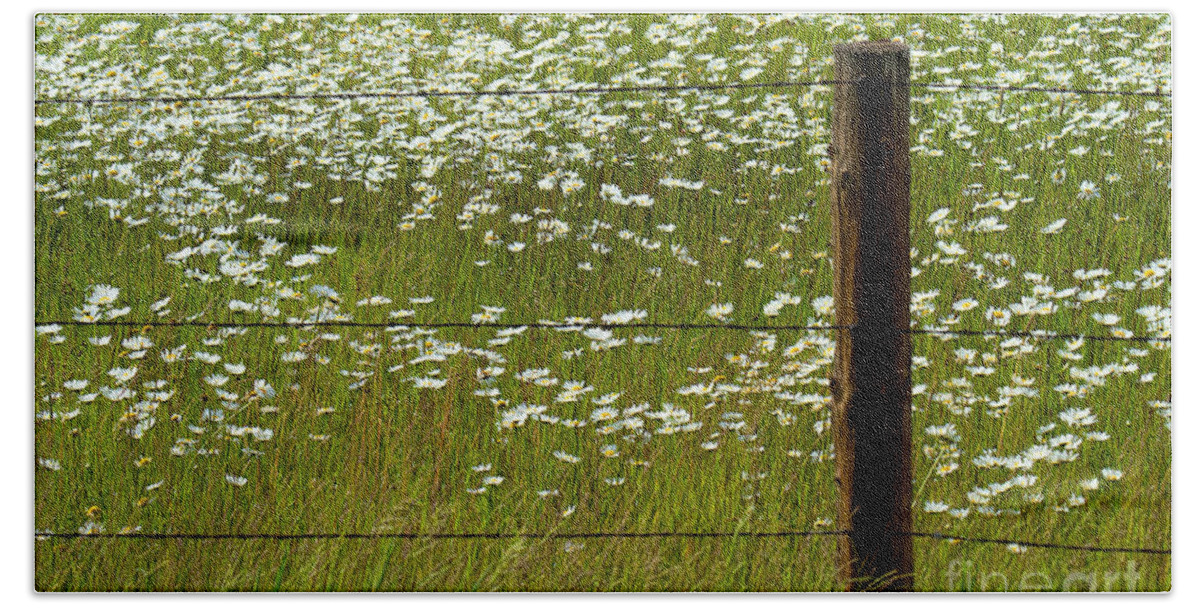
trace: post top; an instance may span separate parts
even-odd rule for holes
[[[838,44],[834,45],[833,49],[835,54],[884,54],[902,52],[907,52],[909,49],[907,45],[901,42],[890,40],[877,40],[875,41],[866,41]]]

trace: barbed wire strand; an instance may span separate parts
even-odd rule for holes
[[[147,533],[141,532],[119,533],[83,533],[35,532],[35,538],[42,539],[209,540],[303,540],[307,539],[332,540],[413,539],[447,540],[460,539],[464,540],[555,539],[567,540],[578,539],[615,538],[647,539],[652,538],[757,538],[841,536],[850,534],[845,530],[782,530],[762,532],[737,532],[733,531],[687,532],[663,531],[647,532],[511,533],[484,532],[476,533],[328,533]],[[973,537],[926,532],[895,533],[916,538],[987,544],[1000,544],[1033,548],[1057,549],[1109,553],[1134,553],[1171,555],[1170,549],[1081,545]]]
[[[35,533],[36,538],[89,539],[204,540],[291,540],[314,539],[433,539],[438,540],[461,539],[485,539],[496,540],[519,539],[561,539],[632,538],[636,539],[657,538],[732,538],[741,537],[756,538],[830,536],[845,535],[846,531],[784,531],[750,532],[718,531],[712,532],[591,532],[569,533],[436,533],[349,533],[345,534],[329,533],[259,534],[219,533],[143,533],[139,532],[123,533]]]
[[[560,322],[548,323],[543,321],[519,323],[428,322],[424,323],[331,321],[315,322],[267,322],[257,321],[235,322],[177,321],[58,321],[35,321],[36,326],[62,325],[71,326],[180,327],[233,328],[262,327],[303,329],[313,327],[412,328],[490,328],[505,329],[528,328],[571,330],[587,328],[616,329],[626,328],[691,330],[698,329],[717,329],[751,331],[832,331],[857,328],[857,325],[768,325],[701,323],[671,323],[655,322],[633,323],[580,322],[574,323]],[[1155,342],[1170,342],[1172,337],[1136,336],[1113,336],[1063,333],[1049,330],[1036,331],[906,329],[902,333],[929,335],[952,338],[962,335],[989,337],[1026,337],[1040,339]]]
[[[920,82],[912,82],[909,87],[950,90],[966,89],[975,90],[986,90],[1000,92],[1034,92],[1068,94],[1089,95],[1153,97],[1172,97],[1170,92],[1163,93],[1160,87],[1154,91],[1130,91],[1106,89],[1081,89],[1032,86],[1014,86],[975,84],[963,84]]]
[[[902,333],[956,337],[960,335],[995,337],[1026,337],[1042,339],[1059,339],[1070,340],[1077,339],[1102,341],[1170,342],[1172,337],[1095,335],[1085,334],[1069,334],[1050,330],[1016,331],[992,330],[952,330],[930,329],[906,329]]]
[[[715,329],[761,331],[779,330],[812,331],[828,331],[853,328],[848,325],[762,325],[699,323],[606,323],[602,322],[556,323],[535,322],[531,323],[483,323],[461,322],[431,322],[427,323],[331,321],[321,322],[240,322],[168,321],[153,322],[121,321],[61,321],[35,322],[36,326],[61,325],[77,326],[182,327],[229,328],[262,327],[302,329],[312,327],[416,328],[468,328],[485,329],[489,328],[504,329],[531,328],[569,330],[590,328],[611,329],[633,328],[654,329]]]
[[[338,100],[364,98],[400,98],[471,97],[570,94],[605,94],[609,93],[701,91],[770,88],[785,88],[805,86],[822,86],[854,81],[823,80],[805,81],[780,81],[761,83],[740,83],[693,85],[657,85],[635,86],[585,87],[570,89],[520,89],[491,91],[483,90],[459,91],[414,91],[347,93],[252,94],[215,96],[139,97],[97,98],[51,98],[35,100],[35,105],[54,104],[137,103],[182,103],[206,101],[313,100],[317,99]]]
[[[86,98],[46,98],[34,100],[35,105],[66,104],[171,103],[285,100],[330,100],[462,97],[498,97],[526,95],[585,94],[599,94],[641,92],[668,92],[807,87],[824,86],[838,84],[852,84],[859,81],[823,80],[779,81],[760,83],[730,83],[726,84],[584,87],[569,89],[534,89],[450,91],[349,92],[345,93],[278,93],[202,96]],[[1104,96],[1130,96],[1168,98],[1172,96],[1171,92],[1128,91],[1109,89],[1082,89],[1031,86],[1023,87],[998,85],[913,82],[909,87],[948,90],[985,90],[997,92],[1032,92]]]
[[[1001,539],[970,537],[928,532],[912,532],[903,535],[920,538],[977,543],[1015,545],[1013,546],[1055,549],[1074,550],[1090,552],[1119,553],[1137,553],[1171,555],[1171,549],[1163,549],[1132,547],[1114,547],[1064,544]]]

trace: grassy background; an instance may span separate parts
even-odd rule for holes
[[[37,105],[36,322],[68,321],[97,284],[118,286],[130,320],[155,320],[149,304],[170,295],[163,319],[237,323],[303,317],[320,308],[364,322],[465,322],[484,305],[505,307],[500,322],[529,323],[640,308],[651,322],[710,323],[709,306],[732,302],[731,322],[764,325],[828,324],[811,300],[831,293],[827,176],[821,166],[830,113],[828,89],[376,100]],[[111,532],[355,533],[761,531],[831,529],[836,497],[829,449],[825,378],[835,336],[826,332],[617,328],[626,345],[597,350],[580,334],[533,327],[499,345],[495,328],[269,328],[69,326],[37,336],[35,411],[79,412],[75,418],[37,421],[34,452],[61,465],[36,471],[36,529],[70,533],[89,522]],[[937,325],[959,298],[975,298],[980,307],[962,314],[962,329],[989,328],[983,312],[1031,294],[1024,272],[1040,272],[1055,289],[1108,287],[1109,295],[1040,317],[1015,317],[1009,328],[1104,334],[1092,313],[1116,313],[1134,334],[1152,334],[1135,311],[1150,304],[1170,308],[1170,278],[1127,290],[1114,287],[1170,253],[1170,99],[1107,97],[913,90],[913,154],[913,293],[938,291],[912,314],[919,325]],[[913,438],[918,530],[1034,542],[1170,547],[1170,430],[1150,401],[1170,401],[1170,343],[1086,342],[1069,361],[1062,341],[915,337]],[[38,18],[38,57],[70,57],[66,74],[38,70],[37,98],[482,87],[508,76],[504,89],[606,82],[671,55],[644,35],[667,16],[578,17],[416,16],[269,22],[262,15],[220,25],[231,35],[180,33],[206,17],[128,17],[141,25],[125,36],[102,34],[114,17]],[[834,587],[831,537],[554,540],[220,540],[48,539],[35,542],[38,590],[824,590]],[[692,41],[683,53],[729,57],[731,81],[750,58],[763,68],[750,82],[829,77],[833,42],[900,35],[917,51],[913,81],[1003,81],[1006,70],[1028,70],[1027,84],[1056,70],[1073,73],[1072,87],[1170,86],[1169,35],[1156,34],[1166,17],[1009,17],[1006,22],[923,15],[791,19],[754,29],[735,17],[717,15],[707,24],[669,26]],[[918,590],[1059,587],[1074,573],[1139,572],[1138,590],[1170,589],[1170,556],[1103,554],[915,539]],[[1014,491],[991,502],[1021,514],[957,518],[922,510],[925,500],[967,507],[966,493],[1014,475],[971,464],[979,454],[1013,455],[1063,432],[1108,432],[1108,441],[1085,441],[1072,462],[1034,465],[1043,502],[1029,505]],[[511,430],[497,425],[503,411],[524,402],[542,404],[558,419],[587,419],[608,392],[621,392],[615,407],[673,402],[702,424],[700,431],[654,434],[662,423],[642,417],[651,437],[531,420]],[[108,369],[137,365],[133,388],[158,380],[175,393],[152,412],[157,423],[138,440],[129,435],[135,400],[82,402],[63,382],[88,378],[87,393],[112,383]],[[218,253],[170,265],[165,256],[211,238],[268,262],[255,284],[188,279],[188,268],[219,276]],[[455,59],[457,50],[501,38],[523,49],[566,30],[538,66]],[[1139,371],[1111,373],[1079,400],[1056,391],[1076,369],[1132,362]],[[1014,374],[1033,379],[1039,394],[996,409],[987,405]],[[961,436],[946,456],[927,458],[925,427],[950,423]],[[703,59],[647,70],[671,85],[706,78]],[[223,363],[246,365],[221,388],[241,396],[231,409],[204,379]],[[615,206],[600,195],[604,182],[656,199],[650,208]],[[1068,511],[1056,510],[1105,467],[1124,472]],[[554,171],[575,171],[585,185],[575,193],[539,189],[535,182]],[[1067,407],[1089,407],[1099,421],[1088,429],[1067,429],[1056,416]],[[317,245],[338,248],[315,266],[291,269],[282,262]],[[234,156],[256,166],[250,184],[218,183]],[[575,402],[554,402],[568,379],[597,387]],[[512,375],[544,367],[561,383],[539,388]],[[964,229],[985,215],[999,215],[1009,230],[985,234]],[[269,302],[279,315],[231,312],[231,300]],[[802,300],[770,319],[761,310],[780,291]],[[568,234],[538,243],[538,219],[569,224]],[[461,138],[402,148],[452,122]],[[268,442],[230,434],[227,424],[272,428]],[[255,256],[262,235],[288,243],[277,258]],[[155,344],[135,361],[120,342],[139,334]],[[943,206],[958,223],[939,233],[924,219]],[[569,142],[591,149],[592,162],[558,160]],[[589,24],[625,24],[596,48]],[[388,157],[390,176],[365,180],[374,155]],[[464,221],[463,208],[480,199],[500,208]],[[420,390],[408,379],[435,372],[446,387]],[[667,176],[705,182],[696,191],[659,184]],[[477,371],[494,363],[501,354],[505,374],[479,381]],[[967,254],[935,257],[939,241],[960,243]],[[1081,179],[1100,184],[1099,199],[1078,199]],[[157,353],[185,343],[188,356],[168,364]],[[423,163],[441,154],[448,160],[432,177],[421,176]],[[487,474],[506,478],[480,495],[468,494]],[[259,378],[277,389],[271,399],[249,397]],[[98,199],[130,201],[115,221]],[[1019,202],[1010,212],[978,208],[996,198]],[[336,289],[337,301],[306,293],[316,283]],[[284,79],[263,76],[274,65],[300,66]],[[661,245],[651,250],[617,234],[623,229]],[[388,295],[391,306],[354,306],[371,295]],[[698,265],[679,263],[670,247],[685,246]],[[1060,217],[1069,220],[1059,235],[1037,232]],[[1098,267],[1112,274],[1077,280],[1074,271]],[[281,220],[271,226],[244,222],[259,212]],[[107,173],[122,162],[132,165],[133,179]],[[708,395],[679,395],[677,388],[708,385]],[[172,455],[181,437],[195,441],[185,456]],[[553,458],[556,449],[581,457],[574,465]],[[193,357],[196,350],[222,356],[217,365]],[[986,376],[968,370],[992,353]],[[308,354],[300,364],[280,360],[289,351]],[[811,402],[781,398],[779,392],[814,395]],[[535,217],[525,225],[508,221],[513,212]],[[227,409],[224,421],[205,420],[212,409]],[[431,351],[446,360],[410,363]],[[1107,61],[1132,56],[1133,68]]]

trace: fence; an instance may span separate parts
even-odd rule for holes
[[[832,325],[768,325],[638,322],[617,324],[586,322],[582,327],[753,331],[790,330],[839,332],[831,382],[837,482],[839,490],[837,530],[605,532],[573,533],[340,533],[256,534],[222,533],[77,533],[35,532],[37,539],[246,540],[361,539],[419,539],[756,538],[833,536],[837,539],[837,574],[848,589],[912,590],[913,579],[913,538],[1095,552],[1170,555],[1171,549],[1077,545],[952,535],[912,530],[911,397],[912,335],[1054,338],[1061,334],[1048,331],[957,330],[922,329],[910,327],[909,209],[909,91],[914,88],[1150,97],[1171,97],[1160,90],[1136,91],[909,82],[908,48],[889,41],[835,46],[835,79],[738,84],[477,91],[427,91],[360,93],[257,94],[204,97],[124,97],[101,99],[53,98],[35,100],[35,104],[121,104],[420,97],[493,97],[523,95],[594,94],[646,91],[698,91],[834,86],[833,135],[831,147],[834,282],[837,322]],[[258,322],[36,320],[37,325],[248,327],[475,327],[475,322],[367,323],[344,321],[288,323]],[[1073,338],[1114,341],[1170,342],[1170,336],[1069,335]],[[569,325],[540,322],[488,323],[491,327],[560,329]]]

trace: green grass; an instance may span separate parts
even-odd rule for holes
[[[503,306],[498,322],[527,324],[642,309],[649,323],[717,323],[708,308],[730,302],[729,323],[778,326],[833,323],[815,299],[832,293],[828,179],[822,165],[831,108],[829,88],[527,97],[36,105],[35,314],[38,325],[73,319],[98,284],[116,286],[132,327],[69,325],[39,334],[35,345],[36,457],[36,529],[62,534],[97,525],[110,532],[229,534],[528,534],[526,539],[45,539],[34,542],[38,590],[827,590],[835,588],[833,537],[555,538],[550,534],[833,530],[836,502],[826,380],[836,335],[827,331],[617,328],[620,345],[536,325],[509,337],[490,327],[219,327],[326,316],[368,323],[468,322],[484,306]],[[915,50],[913,81],[1003,82],[1005,70],[1026,70],[1025,84],[1057,85],[1047,73],[1071,73],[1070,87],[1139,89],[1170,86],[1170,26],[1161,15],[973,20],[951,15],[847,16],[844,24],[810,16],[754,29],[732,15],[668,29],[693,41],[679,48],[645,36],[667,16],[523,17],[513,22],[495,15],[320,17],[271,25],[260,15],[218,26],[258,37],[250,48],[230,49],[213,32],[181,33],[207,16],[129,16],[141,26],[122,37],[101,34],[112,16],[38,17],[38,58],[65,58],[65,73],[38,68],[37,98],[231,94],[285,91],[381,91],[454,87],[553,88],[576,82],[631,84],[627,71],[663,84],[701,83],[710,55],[729,58],[724,82],[761,63],[750,83],[829,77],[833,42],[900,36]],[[1140,336],[1163,330],[1137,311],[1171,305],[1171,99],[921,90],[913,91],[912,292],[932,294],[912,309],[918,327],[942,327],[955,301],[976,299],[955,328],[995,329],[984,313],[1031,297],[1058,305],[1051,315],[1013,315],[1007,329],[1107,335],[1093,314],[1118,314],[1118,326]],[[1064,340],[914,336],[914,509],[918,531],[1041,543],[1170,548],[1171,491],[1170,404],[1171,343],[1087,341],[1071,353]],[[1078,588],[1168,590],[1171,558],[915,539],[916,587],[922,591]],[[630,415],[649,433],[529,420],[506,429],[503,413],[523,403],[543,405],[554,418],[588,420],[602,395],[620,392],[612,407],[650,406]],[[1015,471],[973,463],[979,455],[1011,456],[1094,430],[1108,435],[1066,449],[1071,459]],[[963,518],[925,509],[927,501],[967,508],[970,493],[1021,474],[1037,476],[1030,488],[1007,489]],[[527,49],[560,31],[567,39],[536,53],[465,56],[489,40]],[[663,403],[684,409],[698,429],[661,433]],[[239,283],[222,274],[220,256],[266,264]],[[655,198],[651,207],[610,203],[602,183]],[[583,184],[575,193],[536,185],[549,172],[576,173]],[[1069,408],[1089,408],[1096,422],[1071,428],[1058,415]],[[309,267],[284,264],[316,246],[338,248]],[[129,400],[78,397],[121,385],[139,392]],[[540,387],[514,375],[543,367],[558,383]],[[985,216],[997,216],[1008,230],[988,234],[967,229]],[[623,23],[598,48],[587,24]],[[762,309],[779,292],[797,297],[774,318]],[[253,167],[241,183],[221,177],[235,159]],[[582,381],[595,390],[558,402],[567,381]],[[153,343],[141,359],[120,343],[138,336]],[[547,241],[537,223],[552,218],[569,227]],[[960,438],[942,441],[924,431],[950,422]],[[298,70],[273,83],[259,71],[294,64]],[[1001,389],[1027,385],[1038,393],[1002,401]],[[705,183],[698,191],[662,184],[666,176]],[[227,426],[272,429],[262,442]],[[107,372],[135,366],[136,376],[122,385]],[[1098,183],[1099,198],[1079,198],[1082,180]],[[259,252],[267,237],[286,244],[272,257]],[[179,264],[167,260],[185,247],[205,248]],[[417,388],[414,376],[446,380],[442,388]],[[652,67],[676,49],[684,66]],[[952,258],[938,247],[954,241],[967,252]],[[183,357],[168,363],[159,353],[184,345]],[[589,151],[592,160],[570,159],[571,143]],[[1060,217],[1068,221],[1057,235],[1039,232]],[[997,198],[1017,204],[1006,211],[981,206]],[[385,306],[356,305],[372,295],[391,298]],[[308,292],[316,284],[337,290],[336,299]],[[943,207],[954,224],[925,221]],[[218,326],[153,326],[160,319]],[[1086,303],[1077,295],[1100,287],[1108,292]],[[1110,273],[1079,279],[1075,271],[1104,268]],[[256,304],[252,312],[231,311],[233,300]],[[205,377],[228,375],[219,392]],[[126,201],[111,214],[102,201]]]

